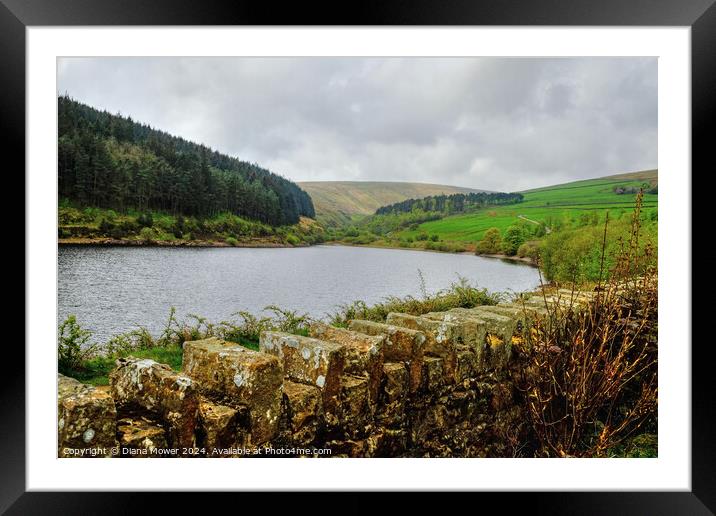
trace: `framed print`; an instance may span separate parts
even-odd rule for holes
[[[312,6],[275,13],[249,1],[230,6],[176,2],[147,5],[2,0],[4,142],[26,176],[26,342],[4,389],[2,509],[19,514],[56,508],[90,513],[116,506],[135,491],[526,491],[551,513],[623,511],[642,513],[711,513],[715,505],[708,346],[696,346],[693,320],[710,305],[692,300],[691,274],[701,272],[692,252],[692,223],[709,219],[690,215],[709,188],[692,190],[692,168],[711,169],[705,131],[713,124],[715,8],[710,1],[557,5],[549,2],[362,4],[350,17]]]

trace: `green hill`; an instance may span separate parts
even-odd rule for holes
[[[548,226],[577,218],[595,211],[601,216],[608,211],[611,217],[631,210],[636,194],[631,192],[646,184],[651,187],[656,187],[658,182],[658,170],[651,170],[610,176],[529,190],[524,192],[524,201],[516,204],[488,208],[474,213],[452,216],[423,223],[415,227],[391,234],[393,238],[405,239],[414,238],[421,234],[437,235],[440,240],[472,244],[480,240],[488,228],[497,227],[503,232],[510,226],[521,221],[538,224],[543,222]],[[644,195],[644,210],[656,208],[658,204],[658,196],[655,191]],[[624,193],[616,193],[620,188]]]
[[[317,220],[329,226],[341,226],[372,214],[380,207],[413,198],[420,198],[432,195],[477,192],[481,190],[444,185],[421,183],[395,182],[324,181],[326,182],[301,182],[297,184],[308,193],[313,201]]]
[[[293,182],[264,168],[156,129],[127,117],[96,109],[61,95],[58,99],[58,179],[59,199],[81,208],[109,209],[122,213],[132,210],[143,212],[154,211],[193,217],[215,217],[224,213],[273,226],[296,225],[302,217],[314,217],[315,213],[310,197]]]

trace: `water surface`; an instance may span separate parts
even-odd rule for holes
[[[160,333],[173,305],[180,317],[193,312],[215,322],[232,318],[231,314],[244,309],[258,315],[266,305],[276,305],[320,318],[335,310],[338,305],[360,299],[370,304],[390,296],[421,295],[420,270],[429,293],[444,289],[461,276],[491,291],[522,291],[536,287],[539,283],[537,270],[529,265],[464,254],[450,254],[398,249],[384,249],[337,246],[317,246],[305,248],[200,248],[59,246],[58,301],[59,322],[74,313],[80,324],[94,332],[96,341],[103,342],[113,335],[143,324],[155,334]]]

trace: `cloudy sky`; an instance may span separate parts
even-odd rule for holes
[[[136,120],[261,165],[295,181],[346,180],[411,181],[437,183],[503,191],[514,191],[572,180],[657,167],[657,62],[655,58],[592,58],[526,59],[504,58],[65,58],[58,61],[58,90],[95,107],[128,115]]]

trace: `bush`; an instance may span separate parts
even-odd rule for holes
[[[111,235],[112,230],[116,227],[115,226],[105,218],[102,218],[98,228],[100,233],[101,233],[108,236]]]
[[[299,238],[295,235],[290,233],[285,238],[287,243],[294,246],[298,245],[301,242]]]
[[[142,228],[139,235],[142,240],[146,242],[150,242],[154,239],[155,235],[155,233],[152,228],[148,227],[143,227],[145,228]]]
[[[623,220],[612,222],[607,220],[604,227],[589,226],[575,229],[554,232],[546,238],[540,253],[544,274],[548,280],[579,283],[589,281],[597,281],[606,278],[617,263],[619,254],[629,245],[638,245],[638,251],[650,265],[657,262],[656,247],[657,232],[656,223],[650,223],[640,229],[639,242],[633,244],[632,223],[625,216]]]
[[[231,246],[235,246],[238,244],[238,240],[236,238],[232,237],[229,237],[225,239],[225,241],[226,243]]]
[[[94,218],[89,218],[81,211],[68,205],[68,201],[66,200],[60,202],[60,206],[58,209],[58,221],[60,225],[65,225],[78,224],[92,222]]]
[[[437,242],[439,240],[439,236],[435,234],[434,234],[429,237],[431,242]]]
[[[539,258],[540,246],[541,245],[539,241],[529,241],[524,243],[518,248],[517,252],[517,256],[521,258],[530,258],[533,262],[537,262]]]
[[[137,219],[137,223],[141,226],[147,228],[149,228],[153,226],[154,221],[153,220],[152,213],[148,212],[146,213],[142,213]]]
[[[369,233],[362,233],[357,237],[353,238],[353,243],[359,245],[367,245],[373,243],[377,238],[373,234]]]
[[[115,239],[119,239],[123,238],[127,236],[127,231],[121,226],[115,226],[110,232],[110,236]]]
[[[502,242],[502,251],[509,256],[514,256],[518,249],[525,239],[523,229],[519,226],[513,225],[508,227],[506,231],[505,236]]]
[[[97,351],[97,345],[88,344],[92,334],[89,330],[84,329],[77,323],[75,315],[71,315],[59,326],[58,337],[58,368],[61,373],[66,374],[80,369],[84,361],[88,360]]]
[[[657,429],[658,319],[658,287],[656,267],[648,264],[635,241],[616,257],[616,265],[608,281],[599,284],[593,299],[584,309],[554,305],[545,321],[538,321],[532,330],[524,333],[526,341],[517,349],[526,362],[519,381],[536,446],[535,455],[563,457],[606,457],[618,452],[638,432],[651,432]],[[656,449],[644,449],[626,453],[653,454]],[[635,271],[644,271],[636,276]]]
[[[498,228],[493,227],[487,230],[484,235],[482,240],[476,245],[476,254],[495,254],[501,252],[502,246],[501,234]]]
[[[414,238],[418,241],[426,241],[428,238],[428,234],[426,233],[420,233]]]
[[[446,289],[430,295],[422,285],[423,294],[422,298],[407,296],[402,298],[393,296],[387,298],[382,302],[369,306],[363,301],[356,301],[340,306],[338,311],[330,315],[331,324],[341,327],[346,327],[351,319],[361,319],[379,322],[385,322],[387,315],[391,312],[398,312],[416,315],[420,315],[430,312],[446,311],[455,308],[470,308],[482,305],[495,305],[499,300],[497,296],[475,286],[469,284],[465,278],[461,278]]]

